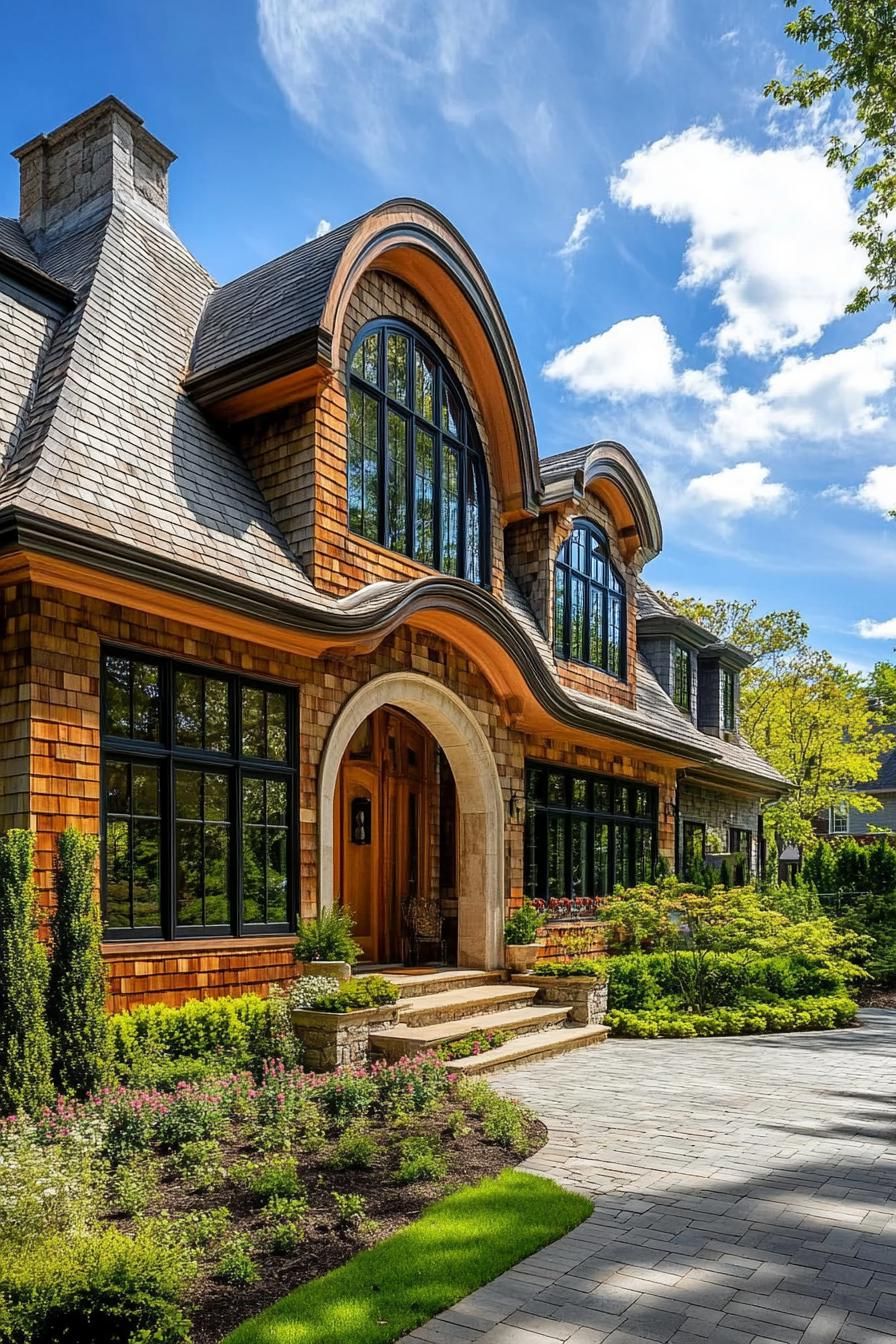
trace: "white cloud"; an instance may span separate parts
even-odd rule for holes
[[[860,344],[820,356],[787,356],[758,391],[736,390],[717,406],[711,428],[712,438],[735,452],[749,443],[769,444],[789,437],[818,442],[872,434],[887,424],[887,410],[881,400],[896,386],[896,318],[881,324]]]
[[[709,507],[724,519],[733,519],[753,511],[777,512],[784,508],[790,500],[790,492],[784,484],[768,481],[770,470],[759,462],[743,462],[711,474],[695,477],[688,484],[684,493],[686,502]]]
[[[614,400],[667,395],[673,393],[708,403],[718,402],[725,395],[720,383],[721,365],[714,363],[701,370],[691,369],[679,371],[677,367],[682,357],[681,351],[659,316],[651,315],[622,320],[607,330],[571,347],[562,349],[543,366],[542,373],[547,378],[562,384],[579,397],[604,397]]]
[[[603,207],[599,205],[594,207],[584,207],[578,210],[571,230],[565,242],[558,252],[558,256],[567,259],[583,249],[589,240],[591,224],[603,217]]]
[[[659,317],[643,316],[621,321],[606,331],[570,348],[561,349],[541,370],[546,378],[562,383],[576,395],[584,397],[603,396],[612,399],[621,399],[641,395],[656,395],[673,391],[676,385],[675,364],[681,353]]]
[[[314,232],[306,237],[305,242],[320,238],[329,233],[332,229],[332,223],[325,218],[321,218],[318,223]]]
[[[880,621],[869,619],[861,619],[856,626],[857,633],[864,639],[896,639],[896,617]]]
[[[861,484],[855,490],[834,485],[824,492],[825,496],[846,503],[854,503],[870,510],[877,511],[886,516],[896,509],[896,465],[879,465],[870,470]]]
[[[763,356],[817,340],[825,326],[840,315],[863,278],[862,254],[849,241],[854,222],[846,176],[826,165],[822,151],[813,145],[783,146],[761,151],[723,137],[719,131],[696,125],[678,135],[669,135],[639,150],[627,160],[611,183],[611,196],[619,205],[648,210],[662,222],[687,224],[689,232],[680,284],[687,287],[711,287],[726,316],[715,336],[719,350]]]
[[[465,147],[492,158],[506,158],[509,148],[527,164],[541,168],[557,161],[553,102],[566,97],[556,76],[560,64],[556,40],[545,22],[521,25],[509,0],[477,0],[474,20],[468,6],[439,0],[424,8],[417,0],[328,0],[256,0],[261,52],[288,102],[300,119],[384,176],[398,166],[440,164],[431,136],[448,127],[480,132],[465,138]]]

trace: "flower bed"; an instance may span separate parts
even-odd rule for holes
[[[213,1344],[243,1319],[412,1220],[427,1205],[445,1192],[448,1173],[454,1186],[492,1174],[544,1141],[544,1129],[517,1104],[498,1097],[483,1083],[454,1079],[442,1063],[431,1056],[319,1076],[271,1062],[258,1082],[244,1072],[201,1083],[182,1082],[170,1090],[111,1088],[84,1103],[59,1102],[35,1120],[8,1119],[0,1130],[0,1295],[8,1302],[12,1338],[87,1337],[123,1344],[141,1334],[165,1344]]]

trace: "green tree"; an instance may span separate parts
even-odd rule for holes
[[[101,951],[102,933],[100,914],[94,895],[94,879],[98,845],[96,838],[69,827],[59,837],[56,870],[56,905],[50,924],[52,954],[48,1001],[48,1018],[52,1042],[55,1083],[61,1092],[82,1098],[99,1089],[109,1075],[109,1043],[105,1004],[105,970]]]
[[[883,723],[896,724],[896,665],[883,661],[878,661],[869,677],[868,687],[870,697],[879,704],[878,715]]]
[[[740,730],[749,744],[793,783],[789,793],[764,811],[769,832],[782,842],[804,843],[812,839],[814,819],[824,810],[845,804],[868,813],[881,807],[877,798],[858,792],[857,787],[876,779],[881,753],[891,742],[878,732],[878,716],[870,707],[866,681],[824,652],[808,647],[808,628],[796,611],[786,611],[758,614],[756,603],[720,601],[706,603],[674,593],[664,597],[674,609],[753,655],[755,661],[741,676]]]
[[[53,1095],[50,1040],[46,1024],[47,956],[37,934],[37,916],[33,877],[34,836],[27,830],[12,830],[0,837],[0,1115],[20,1111],[33,1113],[51,1102]]]
[[[829,9],[804,4],[785,28],[787,35],[801,45],[815,45],[826,63],[812,70],[799,63],[793,70],[788,84],[777,78],[770,80],[763,91],[781,106],[808,109],[840,95],[850,96],[857,131],[847,139],[834,132],[828,139],[827,163],[853,175],[853,186],[863,199],[852,241],[865,250],[867,283],[854,297],[846,311],[859,312],[884,295],[896,304],[896,236],[891,225],[896,209],[896,6],[892,0],[831,0]],[[787,8],[796,9],[798,0],[784,0]]]

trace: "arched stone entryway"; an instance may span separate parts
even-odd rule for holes
[[[456,784],[458,801],[458,965],[489,969],[501,965],[504,904],[504,802],[496,765],[488,740],[472,712],[456,694],[433,679],[419,674],[398,672],[382,675],[367,683],[350,698],[333,723],[321,757],[318,784],[319,864],[319,908],[333,905],[335,862],[334,807],[340,767],[351,738],[371,713],[388,704],[407,711],[430,731],[446,755]]]

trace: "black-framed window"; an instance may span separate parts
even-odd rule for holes
[[[682,875],[689,880],[706,860],[706,824],[700,821],[685,819],[682,823]]]
[[[722,705],[723,729],[727,731],[734,731],[736,727],[736,673],[724,667],[721,671],[722,681]]]
[[[652,880],[656,864],[658,795],[655,788],[638,783],[528,760],[526,769],[525,889],[530,899],[543,901],[564,900],[575,902],[603,897],[618,885],[626,887]]]
[[[348,507],[350,531],[436,569],[481,584],[489,583],[488,528],[488,497],[484,457],[476,427],[463,391],[444,358],[413,327],[395,320],[379,320],[361,329],[350,350],[347,378],[348,408]]]
[[[101,679],[102,753],[102,890],[105,933],[108,938],[167,938],[288,932],[294,925],[297,812],[297,705],[292,688],[111,647],[103,651]]]
[[[560,658],[576,661],[604,670],[619,678],[625,677],[625,637],[626,631],[625,584],[611,562],[606,536],[592,522],[582,519],[576,521],[571,534],[559,550],[555,567],[554,613],[554,649]]]
[[[731,827],[728,832],[729,852],[734,855],[742,855],[744,869],[743,878],[749,877],[752,867],[752,831],[748,829]]]
[[[676,643],[673,647],[673,701],[682,710],[690,714],[691,710],[691,653],[687,648]]]

